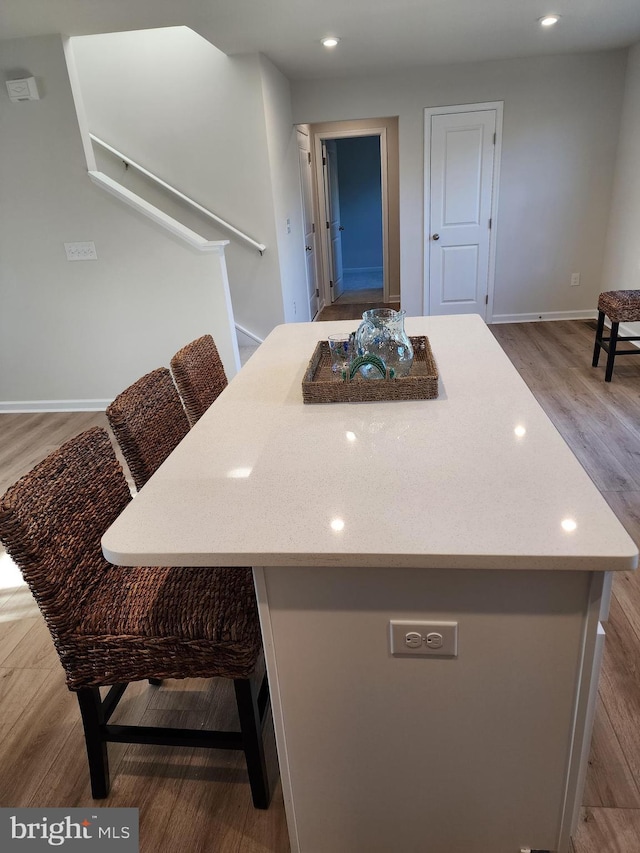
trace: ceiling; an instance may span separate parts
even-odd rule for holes
[[[640,0],[0,0],[0,34],[3,39],[57,33],[78,35],[182,25],[189,26],[227,53],[264,52],[290,80],[377,73],[414,66],[619,48],[640,42]],[[550,11],[563,15],[554,28],[542,29],[536,20]],[[319,43],[325,35],[339,35],[341,43],[330,52]]]

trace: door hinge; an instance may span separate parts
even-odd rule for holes
[[[485,305],[488,305],[488,293],[485,297]]]
[[[311,164],[311,151],[307,152],[308,156],[308,163]]]
[[[327,160],[326,162],[326,157],[323,156],[322,161],[323,166],[326,166]]]
[[[316,297],[318,297],[319,299],[320,293],[319,289],[316,289]]]
[[[329,221],[326,221],[326,228],[329,229],[330,227],[330,225]]]
[[[497,139],[497,134],[498,133],[494,132],[493,139],[493,143],[495,146]]]
[[[490,218],[488,224],[488,228],[491,229],[492,227],[492,218]]]
[[[312,233],[315,233],[315,225],[316,224],[312,223]]]
[[[330,280],[329,285],[331,289],[332,287],[333,289],[334,285],[333,281]]]

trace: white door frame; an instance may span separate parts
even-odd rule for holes
[[[428,314],[430,303],[430,251],[431,241],[430,204],[431,170],[431,117],[437,115],[492,110],[496,110],[496,140],[494,148],[494,161],[491,212],[491,229],[489,245],[488,283],[488,299],[484,316],[485,322],[491,323],[493,318],[494,282],[498,219],[498,204],[504,101],[492,102],[425,108],[424,113],[424,222],[423,245],[423,313]]]
[[[313,261],[312,267],[314,278],[313,284],[317,294],[317,310],[315,316],[308,318],[313,321],[324,307],[324,302],[321,298],[322,293],[319,287],[320,275],[318,265],[317,232],[313,185],[314,180],[311,151],[312,144],[308,125],[296,125],[296,139],[299,150],[305,151],[308,155],[308,191],[310,195],[310,202],[312,223],[311,224],[312,229],[311,238]],[[300,173],[300,199],[303,211],[302,222],[304,233],[305,217],[305,175]],[[309,289],[309,283],[306,244],[306,235],[303,235],[305,258],[305,275],[307,282],[307,293]],[[306,148],[300,147],[300,136],[306,137]]]
[[[361,128],[356,130],[313,132],[313,144],[315,159],[316,194],[318,206],[316,220],[319,224],[321,250],[319,254],[319,265],[321,269],[320,284],[325,305],[332,304],[329,284],[331,267],[329,254],[330,250],[325,223],[326,202],[323,175],[322,152],[322,140],[374,136],[379,136],[380,140],[382,226],[383,278],[383,301],[389,302],[389,254],[388,249],[389,229],[387,164],[387,144],[386,127]]]

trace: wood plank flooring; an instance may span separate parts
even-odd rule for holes
[[[347,299],[342,297],[332,304],[325,306],[316,318],[316,322],[320,321],[339,320],[361,320],[363,312],[372,308],[387,307],[399,310],[399,303],[394,303],[376,302],[366,298],[367,294],[361,292],[352,295]]]
[[[632,359],[617,359],[612,383],[604,383],[604,356],[598,368],[591,368],[595,321],[560,321],[491,326],[491,331],[636,543],[640,545],[640,365]],[[626,573],[615,576],[610,617],[605,626],[606,642],[582,817],[573,841],[575,853],[639,853],[640,844],[640,574]]]
[[[595,324],[588,321],[495,325],[490,329],[635,541],[640,543],[640,363],[619,358],[612,383],[604,384],[604,367],[590,368]],[[92,806],[82,732],[76,698],[65,689],[63,674],[39,611],[7,558],[0,549],[0,806]],[[265,813],[252,807],[241,753],[111,744],[112,792],[103,805],[140,807],[142,853],[180,853],[205,850],[220,853],[289,853],[281,790],[278,785],[271,808]],[[615,578],[592,746],[582,817],[573,844],[574,853],[640,853],[640,574],[629,573]],[[234,725],[233,695],[225,681],[184,681],[155,687],[142,683],[129,686],[115,720],[199,726]],[[107,426],[102,413],[0,415],[0,493],[64,440],[93,425]],[[344,306],[345,319],[359,319],[361,306]],[[268,734],[271,768],[277,771],[272,732]]]

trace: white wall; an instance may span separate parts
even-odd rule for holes
[[[284,319],[277,238],[270,172],[269,146],[263,100],[263,65],[258,55],[229,57],[187,27],[168,28],[73,38],[72,43],[90,131],[109,143],[268,248],[263,257],[222,230],[212,233],[212,239],[232,238],[227,255],[235,321],[262,337]]]
[[[234,374],[232,339],[226,316],[218,259],[192,250],[93,185],[89,180],[60,36],[0,41],[0,77],[4,80],[21,73],[36,76],[42,100],[17,104],[10,103],[3,83],[0,93],[0,122],[2,142],[0,173],[0,411],[5,401],[72,400],[79,406],[86,400],[108,401],[146,371],[168,364],[173,353],[186,342],[208,331],[215,336],[228,374]],[[63,242],[94,240],[99,260],[71,263],[66,260]]]
[[[626,51],[611,51],[598,53],[440,66],[375,77],[304,81],[292,84],[294,122],[316,122],[399,115],[401,262],[401,303],[409,314],[423,314],[423,109],[428,107],[504,100],[504,125],[497,248],[494,316],[594,310],[601,283],[602,261],[609,209],[624,81]],[[581,272],[582,286],[570,288],[571,272]]]
[[[309,321],[309,300],[307,292],[299,160],[296,130],[292,119],[290,85],[288,81],[267,57],[261,56],[260,60],[272,193],[280,266],[285,322]],[[287,219],[290,225],[290,233],[287,232]]]
[[[602,290],[640,289],[640,43],[629,51],[629,53],[614,193],[607,242]]]

